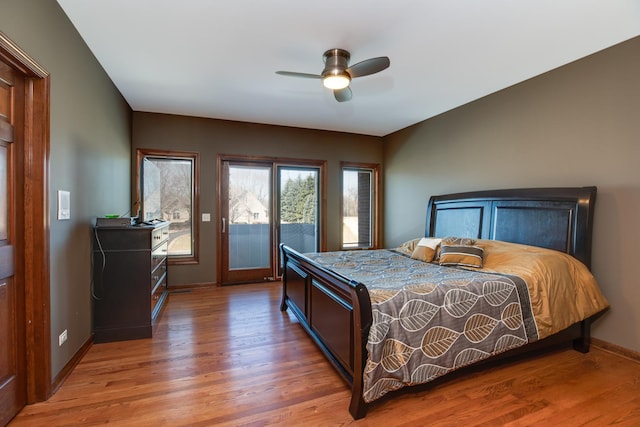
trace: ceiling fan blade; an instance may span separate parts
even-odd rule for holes
[[[320,79],[321,77],[320,75],[304,73],[285,71],[276,71],[276,74],[293,77],[307,78]]]
[[[345,70],[351,75],[352,79],[353,78],[364,76],[376,73],[382,71],[390,66],[390,61],[388,57],[378,57],[365,60],[355,64]]]
[[[352,99],[352,92],[349,86],[345,87],[345,88],[333,91],[335,99],[339,102],[343,102],[348,101]]]

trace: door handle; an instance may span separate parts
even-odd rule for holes
[[[226,227],[226,218],[223,217],[222,220],[222,233],[225,233]]]

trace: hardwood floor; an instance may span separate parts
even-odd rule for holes
[[[153,339],[147,339],[94,345],[54,396],[46,402],[26,406],[9,426],[84,426],[104,424],[146,426],[261,426],[265,425],[312,426],[360,425],[365,426],[465,426],[540,425],[569,426],[640,425],[640,363],[596,348],[586,355],[568,349],[484,369],[420,390],[398,394],[371,407],[365,420],[353,421],[348,412],[349,389],[290,314],[279,312],[280,283],[195,289],[171,294]]]

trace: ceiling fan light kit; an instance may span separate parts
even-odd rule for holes
[[[349,85],[351,78],[345,73],[338,74],[330,74],[322,76],[323,84],[326,88],[336,90],[343,89]]]
[[[390,62],[388,57],[380,57],[367,59],[349,67],[350,53],[342,49],[335,48],[326,51],[323,55],[323,59],[325,66],[321,74],[319,75],[286,71],[276,71],[277,74],[286,76],[321,79],[326,88],[333,90],[334,96],[338,102],[342,102],[350,100],[352,95],[349,85],[352,79],[356,77],[361,77],[379,72],[389,67]]]

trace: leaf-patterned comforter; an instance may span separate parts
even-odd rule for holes
[[[539,333],[536,318],[536,306],[546,304],[532,303],[528,281],[540,286],[541,280],[487,271],[445,267],[412,259],[404,254],[390,250],[372,250],[304,254],[317,263],[346,277],[365,284],[371,296],[373,320],[367,343],[368,357],[364,374],[364,401],[370,402],[393,390],[409,385],[425,383],[459,368],[546,336],[547,332]],[[580,309],[582,318],[569,319],[570,324],[583,319],[608,306],[603,296],[595,305],[597,311]],[[487,258],[489,269],[499,267]],[[576,297],[574,301],[558,301],[557,304],[575,303]],[[527,264],[531,259],[522,259]],[[535,296],[541,292],[536,288]]]

